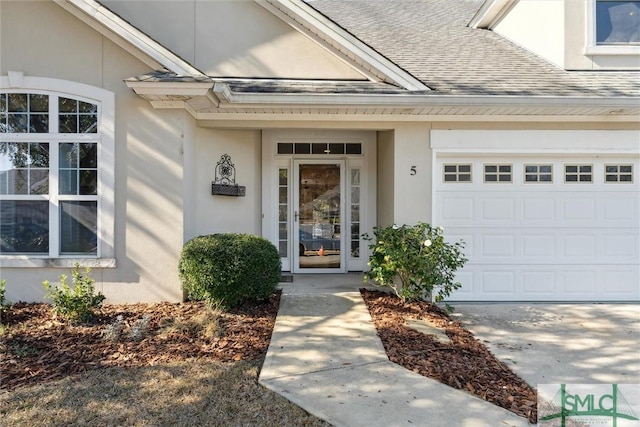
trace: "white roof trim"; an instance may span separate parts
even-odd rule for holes
[[[475,15],[471,20],[468,25],[470,28],[492,29],[515,4],[518,0],[485,0],[485,1]]]
[[[233,104],[239,107],[264,107],[265,105],[278,106],[286,105],[290,107],[302,106],[306,107],[313,106],[319,107],[330,106],[365,106],[370,108],[394,106],[402,106],[411,107],[441,105],[454,106],[515,106],[535,108],[539,106],[576,107],[609,107],[613,109],[632,108],[637,109],[639,100],[635,97],[622,98],[600,97],[557,96],[469,95],[395,94],[331,94],[243,93],[233,92],[226,82],[216,82],[213,87],[213,92],[220,101],[220,107]]]
[[[179,76],[204,76],[204,74],[148,36],[94,0],[53,0],[59,5],[135,56],[154,69],[165,68]]]
[[[384,81],[395,84],[408,90],[430,90],[426,85],[360,40],[311,7],[300,0],[254,0],[259,4],[290,25],[341,59],[368,79],[372,81]]]

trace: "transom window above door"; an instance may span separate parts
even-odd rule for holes
[[[361,143],[277,143],[277,153],[282,155],[285,154],[321,155],[362,155],[362,147]]]

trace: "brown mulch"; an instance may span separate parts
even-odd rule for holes
[[[0,341],[0,390],[9,391],[21,386],[42,383],[93,369],[112,366],[125,367],[150,366],[163,363],[195,359],[225,362],[263,359],[267,351],[280,299],[279,292],[267,300],[230,312],[213,311],[201,302],[120,305],[103,305],[95,319],[90,324],[73,324],[55,318],[50,305],[17,303],[1,318]],[[387,293],[362,289],[361,291],[390,360],[408,369],[479,397],[529,419],[534,424],[536,420],[536,392],[505,365],[494,357],[482,343],[438,307],[425,303],[407,303]],[[444,329],[451,340],[450,344],[442,344],[432,336],[423,334],[405,326],[405,319],[426,319]]]
[[[213,311],[203,302],[118,305],[103,305],[92,323],[75,325],[55,318],[50,305],[17,303],[1,318],[6,332],[0,335],[0,390],[11,390],[20,386],[40,383],[97,368],[114,366],[125,367],[151,366],[162,363],[194,359],[228,362],[263,358],[267,351],[279,304],[280,292],[268,299],[230,312]]]
[[[508,366],[494,357],[489,350],[457,321],[451,319],[445,311],[436,306],[423,302],[403,302],[397,297],[384,292],[361,289],[362,295],[390,360],[421,375],[429,377],[449,386],[466,391],[528,419],[532,424],[537,422],[537,395],[535,390],[510,370]],[[405,326],[405,319],[422,319],[427,320],[437,327],[444,329],[451,342],[447,344],[439,342],[433,335],[427,335]]]

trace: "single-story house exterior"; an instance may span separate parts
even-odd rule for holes
[[[457,275],[463,286],[450,298],[455,301],[640,301],[640,1],[573,0],[148,0],[39,0],[0,2],[0,279],[6,280],[9,301],[42,301],[44,279],[54,282],[76,264],[91,267],[96,286],[112,302],[183,301],[177,266],[183,244],[197,235],[224,232],[252,233],[269,239],[279,249],[284,271],[295,273],[342,273],[367,270],[368,248],[361,235],[377,225],[429,223],[443,227],[448,240],[464,239],[469,262]]]

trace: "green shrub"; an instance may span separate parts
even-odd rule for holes
[[[72,272],[72,281],[73,287],[70,287],[67,282],[68,276],[64,274],[60,276],[60,284],[56,287],[52,286],[48,281],[42,282],[47,292],[46,297],[51,299],[55,315],[59,315],[67,320],[85,322],[91,319],[94,315],[96,309],[101,305],[106,297],[100,292],[96,293],[93,285],[95,281],[89,277],[90,269],[86,268],[83,276],[77,264]]]
[[[246,234],[224,233],[197,237],[187,242],[183,248],[179,266],[179,272],[183,288],[190,300],[205,300],[218,307],[227,309],[238,306],[244,301],[268,298],[275,291],[281,272],[281,261],[277,250],[273,244],[264,238]]]
[[[0,281],[0,314],[4,314],[3,313],[8,310],[9,306],[6,302],[5,296],[6,288],[6,280],[4,279]]]
[[[461,286],[459,282],[454,282],[456,270],[464,265],[467,261],[462,252],[464,242],[450,243],[445,242],[442,228],[435,228],[428,224],[420,222],[414,226],[398,225],[374,228],[374,237],[365,234],[364,239],[370,241],[371,256],[369,262],[370,270],[365,276],[365,280],[372,279],[381,286],[387,286],[393,289],[397,295],[406,300],[420,300],[431,299],[433,292],[437,290],[434,300],[440,302]]]

